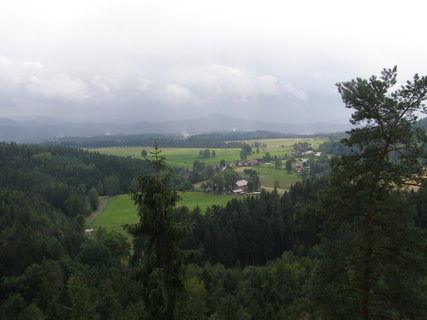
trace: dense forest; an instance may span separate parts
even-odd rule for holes
[[[124,192],[134,172],[151,173],[147,162],[105,156],[68,148],[25,146],[1,144],[1,158],[2,190],[0,194],[1,204],[1,276],[0,289],[1,301],[0,314],[2,319],[141,319],[144,312],[137,274],[137,267],[129,263],[131,254],[129,240],[121,234],[99,230],[90,238],[84,236],[84,215],[88,212],[90,204],[87,190],[108,178],[113,169],[123,187],[117,192]],[[191,212],[184,206],[175,210],[173,221],[193,226],[181,243],[181,249],[192,253],[192,257],[182,270],[184,293],[176,302],[177,319],[300,319],[309,314],[314,315],[313,307],[316,273],[321,256],[321,235],[326,216],[319,207],[319,201],[330,186],[329,179],[312,177],[294,185],[283,195],[263,191],[261,195],[232,200],[226,207],[213,206],[203,215],[196,209]],[[426,188],[404,195],[412,211],[413,222],[419,228],[427,229],[427,205]],[[81,199],[73,206],[68,205],[73,198]],[[51,159],[38,160],[42,155]],[[46,166],[49,161],[58,166]]]
[[[128,192],[133,175],[150,173],[151,169],[145,161],[106,156],[69,148],[32,146],[2,143],[0,148],[1,200],[1,280],[0,287],[1,301],[0,314],[2,319],[56,319],[83,318],[122,319],[140,318],[132,309],[138,310],[133,274],[134,268],[126,262],[131,254],[128,239],[120,234],[98,230],[92,238],[84,237],[84,217],[91,209],[90,189],[103,194],[111,194]],[[281,198],[276,192],[271,193],[263,192],[259,198],[252,197],[244,200],[234,200],[225,208],[214,206],[204,216],[197,210],[190,212],[184,207],[177,209],[175,216],[177,220],[195,223],[193,230],[182,245],[182,249],[204,249],[198,253],[188,267],[185,285],[200,305],[188,305],[190,301],[181,301],[180,314],[199,312],[198,318],[217,313],[217,308],[225,308],[228,303],[238,303],[235,296],[245,271],[242,267],[253,265],[253,277],[259,272],[270,272],[266,266],[268,260],[280,258],[285,250],[297,249],[305,254],[309,248],[317,242],[315,229],[311,231],[310,239],[301,235],[301,225],[304,218],[288,223],[298,198],[311,199],[321,183],[314,185],[309,180],[294,187]],[[299,260],[290,253],[285,256],[283,264]],[[263,234],[271,230],[273,238],[264,238]],[[213,302],[208,302],[208,295],[218,295]],[[116,184],[109,182],[112,174],[116,176]],[[224,281],[230,281],[234,289],[228,288]],[[250,315],[241,305],[238,311]],[[236,240],[226,242],[230,236]]]
[[[233,199],[225,207],[213,206],[203,215],[199,209],[175,208],[179,197],[174,182],[174,175],[156,149],[149,161],[107,156],[62,146],[31,146],[0,143],[0,319],[314,319],[424,319],[427,311],[427,187],[425,177],[425,130],[414,127],[416,116],[427,93],[427,78],[418,78],[388,95],[389,89],[395,84],[396,69],[384,70],[380,78],[358,79],[338,85],[346,107],[353,108],[352,123],[357,125],[339,145],[332,141],[323,147],[331,153],[330,169],[307,175],[282,195],[262,191],[260,195]],[[129,237],[100,228],[91,235],[85,235],[84,217],[98,206],[99,196],[129,192],[136,204],[135,210],[141,220],[125,227]]]

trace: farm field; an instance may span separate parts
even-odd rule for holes
[[[213,166],[217,165],[221,160],[225,160],[228,164],[234,164],[236,160],[240,160],[240,149],[236,148],[208,148],[217,154],[214,158],[199,158],[199,151],[204,148],[160,148],[162,153],[166,158],[167,164],[174,167],[185,168],[191,168],[195,160],[202,161]],[[248,156],[248,159],[262,158],[266,152],[270,153],[271,157],[278,156],[289,153],[293,150],[293,144],[300,142],[308,142],[315,150],[324,141],[302,138],[284,138],[282,139],[274,139],[244,140],[243,142],[250,144],[257,142],[261,144],[266,144],[266,147],[261,147],[258,153],[254,153]],[[293,184],[300,180],[299,175],[293,172],[288,174],[285,169],[277,170],[266,165],[262,165],[254,168],[260,176],[261,186],[267,190],[272,190],[276,180],[279,184],[279,191],[283,192],[288,189]],[[127,157],[138,158],[142,158],[141,154],[141,150],[152,151],[152,147],[123,147],[93,148],[88,150],[104,154]],[[236,168],[235,170],[243,175],[243,168]],[[195,185],[195,190],[199,189],[200,183]]]
[[[303,138],[280,138],[278,139],[269,139],[247,140],[243,140],[240,142],[244,142],[248,144],[253,144],[251,143],[258,142],[263,144],[267,144],[267,151],[273,151],[270,149],[292,150],[293,143],[294,144],[300,142],[307,142],[312,145],[312,148],[318,148],[319,144],[323,143],[323,141],[322,140],[318,140]]]
[[[289,173],[283,169],[274,169],[274,167],[270,168],[266,166],[258,166],[254,168],[252,167],[238,167],[235,171],[243,175],[244,175],[243,170],[246,169],[255,169],[259,176],[261,183],[262,187],[269,191],[273,189],[276,181],[278,182],[280,191],[282,193],[290,188],[290,186],[301,180],[300,176],[294,172]]]
[[[208,164],[215,165],[221,160],[224,160],[228,163],[233,163],[237,160],[240,160],[240,149],[236,148],[208,148],[212,151],[215,150],[216,156],[215,158],[198,158],[199,151],[205,148],[162,148],[160,145],[160,149],[165,156],[168,165],[177,167],[190,168],[195,160],[203,161]],[[280,155],[292,152],[292,145],[299,142],[307,142],[311,144],[313,148],[317,148],[322,141],[303,138],[284,138],[282,139],[270,139],[250,140],[240,141],[250,144],[254,143],[256,141],[268,146],[264,148],[260,148],[259,154],[253,154],[248,156],[249,159],[261,158],[265,152],[269,152],[271,156]],[[148,151],[152,151],[152,146],[148,146],[144,147],[122,147],[92,148],[87,150],[110,155],[138,158],[142,158],[141,154],[141,150],[144,149]]]
[[[170,166],[184,168],[191,168],[195,160],[203,161],[208,164],[214,165],[218,164],[221,159],[231,163],[239,159],[240,149],[229,148],[208,148],[212,151],[215,150],[216,156],[215,158],[204,158],[202,159],[198,157],[199,151],[203,148],[160,148],[163,155],[165,155],[167,163]],[[152,151],[152,147],[111,147],[109,148],[99,148],[89,149],[89,151],[95,151],[104,154],[127,157],[128,156],[135,158],[142,158],[141,151],[143,148],[149,152]]]
[[[113,230],[124,233],[122,226],[129,223],[134,223],[138,221],[136,207],[128,194],[124,194],[109,198],[106,203],[104,211],[90,224],[88,224],[87,228],[96,228],[101,226],[108,230]],[[235,196],[228,196],[209,194],[198,192],[186,192],[184,193],[180,193],[182,200],[178,203],[177,207],[182,206],[186,206],[191,210],[198,206],[203,212],[207,209],[206,208],[212,205],[224,205]]]

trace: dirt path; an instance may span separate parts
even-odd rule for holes
[[[107,196],[103,196],[105,197],[101,197],[100,200],[99,205],[96,211],[92,212],[89,217],[86,218],[86,224],[92,224],[95,219],[102,213],[105,208],[106,203],[109,197]]]

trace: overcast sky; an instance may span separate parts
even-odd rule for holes
[[[336,90],[335,83],[379,73],[383,67],[398,66],[399,78],[403,83],[417,73],[427,75],[426,3],[422,1],[349,1],[284,1],[183,0],[175,1],[86,0],[48,1],[0,0],[0,117],[46,116],[77,121],[147,121],[185,119],[219,113],[241,118],[290,123],[321,121],[344,123],[348,121],[349,111],[345,109]]]

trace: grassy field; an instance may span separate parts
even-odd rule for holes
[[[236,172],[238,172],[243,175],[243,169],[252,169],[256,170],[260,178],[261,183],[262,187],[268,190],[273,190],[276,180],[279,184],[279,188],[284,190],[279,190],[281,191],[288,190],[292,184],[295,184],[296,182],[301,180],[299,175],[294,172],[288,173],[285,169],[276,170],[273,166],[270,168],[267,166],[259,166],[255,167],[242,167],[236,168]]]
[[[136,207],[128,194],[123,195],[119,195],[108,199],[104,211],[87,227],[92,228],[96,228],[101,226],[109,230],[115,230],[119,232],[124,232],[122,226],[129,223],[134,223],[138,221]],[[180,193],[182,199],[178,204],[178,206],[186,206],[191,210],[197,206],[204,212],[206,208],[212,205],[224,205],[234,196],[227,196],[208,194],[197,192],[187,192],[183,193]]]
[[[308,142],[314,149],[318,148],[319,144],[323,142],[324,141],[304,138],[282,138],[280,139],[265,139],[253,140],[249,140],[241,141],[250,144],[257,142],[268,145],[267,146],[268,151],[274,151],[274,149],[284,150],[288,150],[292,151],[292,148],[293,144],[300,142]]]
[[[240,149],[210,148],[211,151],[215,150],[216,158],[198,158],[199,152],[202,148],[160,148],[165,157],[168,165],[176,167],[187,168],[191,168],[195,160],[199,160],[212,165],[218,164],[220,160],[225,160],[227,163],[234,164],[235,161],[240,159]],[[274,139],[246,140],[245,143],[251,144],[256,141],[267,146],[260,149],[258,154],[249,155],[249,159],[261,158],[268,151],[272,157],[282,155],[286,153],[291,153],[293,144],[300,142],[307,142],[311,144],[312,148],[317,149],[321,141],[302,138],[287,138],[285,139]],[[281,191],[289,189],[290,185],[300,180],[298,175],[295,173],[288,174],[285,170],[276,170],[263,165],[255,168],[260,176],[261,184],[265,189],[269,190],[273,188],[276,180],[278,181]],[[152,147],[111,147],[109,148],[100,148],[88,149],[91,151],[99,152],[104,154],[137,158],[142,158],[140,150],[144,149],[148,151],[152,151]],[[244,168],[237,168],[236,172],[242,172]],[[194,188],[198,189],[197,184]]]
[[[198,158],[199,152],[202,148],[163,148],[160,146],[161,151],[166,157],[168,165],[177,167],[190,168],[195,160],[201,160],[208,164],[216,165],[220,160],[224,160],[228,163],[234,163],[235,161],[240,159],[240,149],[210,148],[211,151],[215,149],[216,157],[214,158]],[[259,154],[255,154],[249,155],[249,159],[261,158],[265,152],[269,152],[274,157],[275,155],[279,156],[292,151],[292,145],[298,142],[307,142],[311,144],[313,148],[317,148],[321,141],[299,138],[288,138],[284,139],[271,139],[251,140],[243,141],[250,144],[256,141],[267,145],[267,148],[260,148]],[[141,154],[141,150],[144,149],[148,151],[152,151],[152,146],[146,147],[123,147],[93,148],[88,150],[92,151],[99,152],[104,154],[137,158],[142,158]]]
[[[162,154],[166,156],[166,161],[169,166],[185,168],[191,168],[195,160],[203,161],[208,164],[214,165],[218,164],[221,159],[231,163],[240,158],[240,149],[231,149],[209,148],[211,151],[215,149],[216,157],[214,158],[204,158],[202,159],[198,158],[199,152],[202,148],[160,148]],[[99,148],[89,149],[90,151],[94,151],[109,155],[124,156],[129,156],[135,158],[142,158],[141,154],[141,150],[144,149],[148,151],[152,151],[152,147],[112,147],[108,148]]]

